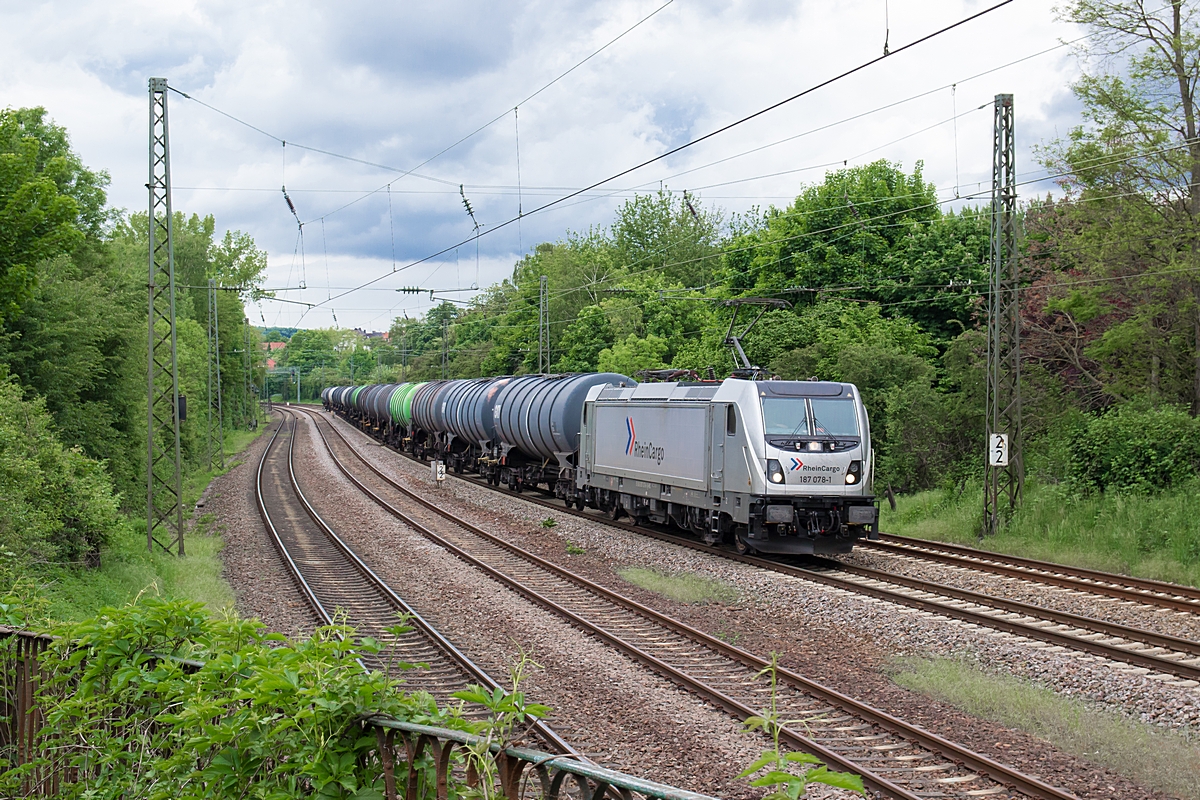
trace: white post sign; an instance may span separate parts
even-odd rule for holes
[[[1007,467],[1009,463],[1009,442],[1007,434],[999,433],[994,434],[990,434],[988,438],[988,465],[991,467]]]
[[[446,480],[446,471],[445,462],[438,460],[431,462],[431,468],[432,478],[437,482],[442,482]]]

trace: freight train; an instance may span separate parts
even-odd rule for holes
[[[628,517],[634,524],[655,523],[686,529],[711,545],[730,540],[740,552],[821,554],[849,552],[858,538],[876,538],[878,510],[872,492],[873,462],[868,415],[855,385],[837,382],[728,379],[721,381],[643,382],[616,373],[532,375],[380,385],[328,387],[321,394],[323,405],[386,444],[421,459],[439,459],[454,473],[470,472],[513,490],[545,488],[569,506],[597,509],[613,519]]]

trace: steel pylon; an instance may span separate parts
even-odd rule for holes
[[[164,550],[184,555],[180,436],[181,417],[187,412],[180,401],[177,356],[173,238],[173,212],[171,200],[167,82],[166,78],[150,78],[149,83],[149,182],[148,248],[149,252],[148,311],[147,548],[153,552],[155,543]]]
[[[991,272],[988,310],[986,431],[987,449],[983,535],[997,532],[1016,509],[1023,489],[1022,416],[1020,369],[1019,261],[1017,251],[1016,181],[1013,95],[1001,94],[994,98],[994,147],[991,219]]]
[[[209,279],[208,284],[208,422],[207,429],[209,470],[213,471],[214,465],[223,470],[225,466],[224,449],[221,366],[220,361],[220,348],[217,288],[215,279]]]

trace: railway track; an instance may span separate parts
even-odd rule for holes
[[[494,690],[499,685],[427,622],[366,565],[334,532],[307,500],[296,478],[293,460],[297,419],[286,409],[260,460],[256,475],[256,496],[261,517],[285,564],[320,624],[333,625],[342,613],[357,633],[376,639],[384,649],[360,659],[364,667],[387,672],[392,664],[403,662],[428,665],[403,671],[406,690],[429,692],[441,707],[455,702],[450,695],[474,683]],[[533,731],[553,753],[580,755],[549,726],[538,721]],[[408,632],[395,632],[400,613],[407,617]]]
[[[945,564],[971,570],[980,571],[1058,587],[1191,614],[1200,613],[1200,589],[1145,579],[1056,564],[1015,556],[993,553],[963,546],[933,542],[893,535],[883,534],[880,541],[862,543],[865,548],[899,556]]]
[[[388,513],[494,579],[742,720],[758,713],[767,703],[768,684],[758,673],[769,664],[766,659],[733,646],[587,580],[483,530],[404,487],[375,467],[321,413],[309,413],[334,463],[347,479]],[[883,795],[908,800],[919,798],[1011,796],[1012,789],[1026,797],[1066,799],[1073,795],[782,668],[778,671],[780,711],[785,719],[794,720],[783,736],[788,746],[815,754],[833,768],[860,773],[869,788]]]
[[[857,594],[861,594],[1058,647],[1079,651],[1104,659],[1187,681],[1200,681],[1200,643],[1129,626],[973,592],[928,581],[824,559],[814,559],[815,567],[738,553],[729,548],[707,546],[689,538],[677,536],[653,526],[637,526],[596,513],[576,510],[542,497],[488,485],[485,481],[459,475],[460,479],[552,509],[682,546]]]

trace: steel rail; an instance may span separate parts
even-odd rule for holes
[[[875,569],[831,560],[823,560],[829,570],[845,572],[872,580],[894,584],[920,591],[925,591],[984,606],[988,606],[1085,630],[1177,652],[1200,658],[1200,642],[1128,626],[1108,621],[1016,601]],[[1200,678],[1200,666],[1189,670],[1188,678]]]
[[[320,423],[328,425],[360,463],[394,489],[438,515],[539,568],[565,579],[612,603],[625,608],[748,667],[760,671],[770,662],[593,582],[487,532],[439,507],[403,486],[365,459],[337,428],[321,415],[309,411],[334,463],[349,481],[386,511],[446,549],[532,600],[600,637],[666,676],[742,718],[758,712],[648,653],[533,590],[467,552],[387,502],[353,475],[332,449]],[[1015,787],[1028,797],[1064,799],[1074,795],[908,723],[780,666],[777,674],[799,690],[845,710],[866,721],[1000,783]],[[869,787],[906,799],[914,795],[796,731],[785,729],[785,736],[792,746],[812,753],[838,768],[859,773]]]
[[[582,512],[542,498],[513,491],[462,475],[455,475],[457,479],[555,510],[681,546],[762,568],[947,617],[1058,646],[1082,651],[1111,660],[1190,680],[1200,680],[1200,664],[1191,664],[1137,651],[987,614],[854,581],[759,556],[738,554],[727,548],[709,546],[650,527],[615,521],[606,516]],[[1126,638],[1119,630],[1128,632],[1132,642],[1192,654],[1200,643],[1086,617],[1064,613],[946,586],[890,573],[879,573],[875,579],[934,594],[1008,610],[1060,625],[1088,625],[1084,629],[1110,637]],[[847,571],[867,569],[836,562],[838,568]],[[411,455],[389,448],[414,461]]]
[[[650,527],[615,521],[603,516],[564,508],[559,504],[499,487],[488,487],[493,490],[590,520],[702,552],[713,554],[743,563],[883,600],[1055,645],[1077,650],[1143,668],[1192,680],[1200,680],[1200,666],[1176,661],[1074,636],[1061,632],[1003,619],[984,613],[957,608],[951,605],[828,575],[819,571],[753,555],[742,555],[725,548],[712,547]],[[878,580],[902,585],[925,592],[965,599],[971,592],[889,573],[880,573]],[[1124,626],[1080,616],[1094,632],[1112,636],[1120,635],[1110,632]],[[1020,612],[1053,622],[1055,617],[1066,618],[1062,613],[1029,604]],[[1138,629],[1129,629],[1138,633],[1137,643],[1156,638],[1189,644],[1189,652],[1198,644]],[[977,594],[978,602],[997,608],[1014,602]],[[839,562],[828,562],[843,570],[864,569]],[[455,476],[484,487],[486,482]]]
[[[333,530],[316,511],[301,490],[294,471],[294,453],[296,421],[293,417],[293,433],[289,444],[287,461],[290,485],[303,509],[325,536],[359,573],[367,584],[387,598],[394,608],[406,615],[408,623],[414,627],[466,677],[474,680],[492,691],[501,688],[493,678],[453,644],[401,597],[369,567],[361,559]],[[334,624],[332,616],[327,611],[289,551],[267,511],[262,489],[262,471],[283,425],[282,420],[264,451],[258,467],[255,487],[260,513],[289,570],[321,620],[327,625]],[[586,759],[544,722],[538,719],[531,727],[548,746],[560,754]],[[291,418],[291,409],[284,412]]]
[[[881,541],[861,542],[862,546],[884,552],[1022,579],[1027,581],[1051,585],[1189,613],[1200,613],[1200,589],[1191,587],[1058,564],[1016,556],[980,550],[963,546],[923,540],[881,533]]]

